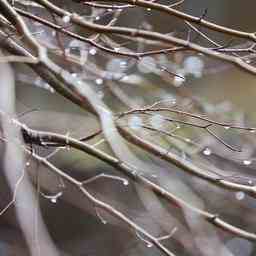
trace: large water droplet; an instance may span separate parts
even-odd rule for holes
[[[238,191],[235,195],[237,200],[239,200],[239,201],[244,199],[245,197],[245,193],[241,191],[239,193]]]
[[[70,15],[66,15],[62,17],[63,24],[64,23],[68,23],[72,20],[71,19]]]

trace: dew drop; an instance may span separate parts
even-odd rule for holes
[[[153,244],[149,242],[145,245],[149,248],[153,247]]]
[[[58,194],[52,195],[48,195],[41,193],[42,194],[44,198],[49,199],[51,203],[55,203],[53,204],[57,203],[57,200],[62,196],[63,192],[59,191],[61,192],[56,193]]]
[[[102,85],[103,83],[103,79],[99,78],[98,77],[95,81],[97,85]]]
[[[49,200],[53,203],[57,203],[57,198],[52,198]]]
[[[127,62],[125,61],[121,61],[120,64],[121,69],[122,68],[126,68],[127,66]]]
[[[98,52],[97,51],[96,48],[92,48],[89,50],[89,54],[94,55]]]
[[[251,160],[247,159],[248,160],[243,160],[243,164],[247,166],[251,164],[253,162]]]
[[[129,185],[129,181],[128,180],[124,180],[123,183],[123,185],[128,186]]]
[[[99,208],[95,207],[96,214],[97,216],[101,222],[101,223],[105,225],[106,223],[107,225],[107,222],[103,217],[101,213]]]
[[[202,75],[202,71],[204,67],[204,63],[201,58],[200,58],[196,56],[189,56],[191,57],[187,57],[184,62],[184,68],[186,73],[189,73],[193,75],[197,78],[201,77]]]
[[[211,155],[212,151],[208,148],[205,148],[203,152],[203,154],[207,156]]]
[[[180,74],[176,76],[175,77],[173,81],[173,85],[176,87],[180,87],[185,81],[185,80],[186,79],[182,78],[183,74]]]
[[[245,193],[241,191],[240,191],[236,193],[235,196],[238,201],[239,199],[239,201],[244,199],[245,197]]]
[[[69,23],[71,19],[70,15],[66,15],[62,17],[63,24],[64,23]]]

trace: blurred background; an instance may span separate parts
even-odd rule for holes
[[[78,64],[67,68],[76,76],[83,78],[98,94],[101,98],[115,113],[165,100],[174,107],[196,113],[201,112],[217,120],[232,122],[239,125],[256,126],[256,115],[254,109],[256,90],[256,77],[223,62],[190,52],[180,52],[144,58],[137,62],[131,59],[108,55],[90,46],[63,36],[61,40],[68,54],[78,60]],[[60,255],[89,256],[110,256],[162,255],[159,251],[136,234],[105,212],[98,211],[75,190],[69,187],[45,168],[28,159],[29,163],[27,170],[40,184],[39,206],[52,238],[60,250]],[[159,200],[150,192],[129,182],[128,187],[115,180],[100,179],[88,185],[88,189],[97,197],[116,207],[156,236],[161,236],[173,233],[172,237],[162,242],[177,255],[223,255],[246,256],[255,255],[255,244],[217,229],[196,216],[178,209]],[[195,146],[169,138],[157,133],[138,129],[142,123],[165,129],[173,129],[173,124],[163,124],[162,120],[150,118],[142,119],[138,116],[125,119],[127,126],[135,132],[166,148],[199,164],[214,166],[222,170],[222,174],[235,179],[255,181],[255,134],[227,129],[216,129],[216,133],[230,143],[243,149],[242,153],[232,152],[203,131],[194,128],[181,126],[178,134],[183,137],[195,141]],[[14,64],[13,68],[16,80],[16,99],[17,113],[22,121],[32,128],[72,135],[77,138],[86,137],[100,127],[96,118],[82,110],[59,95],[46,83],[28,68],[21,64]],[[144,174],[193,205],[219,215],[226,221],[251,232],[256,232],[255,217],[256,200],[240,192],[232,192],[224,190],[183,172],[174,166],[156,158],[135,147],[131,147],[137,156],[153,168]],[[256,3],[236,0],[230,1],[186,0],[177,8],[186,12],[226,26],[250,32],[255,30],[254,14]],[[117,24],[132,27],[141,27],[186,38],[189,28],[182,22],[172,17],[149,10],[131,8],[120,13]],[[121,176],[120,173],[96,159],[69,148],[63,148],[50,158],[54,164],[77,179],[82,180],[104,173]],[[29,255],[17,223],[14,209],[10,208],[0,219],[0,255]],[[113,13],[103,14],[94,9],[67,1],[57,1],[53,2],[71,11],[75,11],[93,21],[103,23],[111,19]],[[55,33],[39,24],[27,21],[36,38],[54,50],[59,45]],[[202,29],[209,37],[224,45],[229,43],[233,46],[248,43],[237,39],[228,37]],[[124,39],[113,37],[111,43],[119,49],[145,49],[143,45],[133,42],[123,45]],[[1,178],[1,207],[5,206],[11,198],[4,180]],[[101,135],[88,142],[96,147],[111,152]],[[159,70],[159,63],[187,79],[181,81],[178,77],[165,74]],[[48,13],[37,7],[25,7],[41,17],[49,17]],[[40,155],[45,156],[52,152],[51,148],[34,147]],[[66,64],[52,50],[52,57],[64,67]],[[197,38],[198,42],[208,45],[203,39]],[[36,223],[31,219],[32,226]],[[78,31],[85,34],[89,32]]]

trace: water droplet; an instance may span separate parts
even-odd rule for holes
[[[128,63],[125,61],[121,61],[120,64],[121,69],[122,68],[126,68]]]
[[[184,64],[184,69],[186,73],[189,73],[193,75],[198,78],[202,76],[202,71],[204,67],[204,63],[201,58],[200,58],[196,56],[188,56],[184,61],[183,66]]]
[[[96,22],[98,20],[100,20],[100,16],[96,16],[95,18]]]
[[[129,181],[125,179],[123,182],[123,185],[128,186],[129,185]]]
[[[243,164],[248,166],[249,165],[253,162],[252,161],[248,159],[247,160],[243,160]]]
[[[66,15],[62,17],[63,24],[64,23],[69,23],[71,19],[70,15]]]
[[[95,81],[97,85],[102,85],[103,83],[103,79],[99,78],[98,77]]]
[[[26,166],[30,166],[30,162],[28,162],[30,161],[26,162]]]
[[[100,219],[101,223],[105,225],[106,223],[107,225],[107,222],[103,217],[101,213],[99,208],[95,207],[96,214],[99,219]]]
[[[89,54],[94,55],[98,52],[97,51],[96,48],[92,48],[89,50]]]
[[[53,203],[57,203],[57,198],[52,198],[49,200]]]
[[[153,245],[153,243],[152,243],[146,239],[144,238],[144,234],[142,234],[137,231],[136,230],[136,234],[139,239],[145,243],[148,248],[151,248]]]
[[[174,77],[173,84],[175,87],[179,87],[185,82],[184,75],[183,73],[179,73]]]
[[[208,148],[205,148],[203,152],[203,154],[207,156],[211,155],[212,151]]]
[[[245,197],[245,193],[241,191],[237,192],[235,195],[237,200],[239,200],[239,201],[244,199]]]
[[[47,195],[41,192],[41,194],[44,198],[48,199],[53,203],[55,203],[53,204],[57,203],[57,200],[62,196],[63,192],[61,191],[56,194],[54,195]]]
[[[252,133],[255,133],[256,131],[256,129],[254,128],[250,129],[251,134]]]
[[[231,128],[229,126],[225,126],[224,129],[229,130]]]
[[[133,116],[129,118],[128,123],[128,124],[130,128],[135,130],[139,130],[143,124],[143,123],[142,119],[138,116]]]

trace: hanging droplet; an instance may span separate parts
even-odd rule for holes
[[[53,203],[57,203],[57,198],[52,198],[49,200]]]
[[[129,181],[125,179],[123,182],[123,185],[128,186],[129,185]]]
[[[180,87],[185,81],[184,77],[183,79],[183,74],[178,74],[178,75],[174,77],[173,84],[175,87]]]
[[[101,223],[105,225],[106,223],[107,225],[107,221],[105,220],[100,212],[100,209],[96,207],[95,208],[96,214],[99,219],[100,219]]]
[[[53,203],[57,203],[57,200],[62,196],[63,192],[61,191],[56,194],[54,195],[47,195],[41,192],[41,194],[44,198],[48,199]]]
[[[98,77],[95,81],[96,84],[98,85],[102,85],[103,83],[103,79],[99,78]]]
[[[243,164],[247,166],[251,164],[253,162],[251,160],[247,159],[248,160],[243,160]]]
[[[97,51],[96,48],[92,48],[89,50],[89,54],[94,55],[98,52]]]
[[[245,197],[245,193],[241,191],[237,192],[235,195],[237,200],[239,200],[239,201],[244,199]]]
[[[255,133],[256,131],[255,127],[254,129],[253,127],[250,131],[251,133]]]
[[[122,68],[126,68],[127,66],[127,61],[121,61],[120,64],[121,69]]]
[[[145,235],[138,233],[140,232],[136,231],[136,234],[138,238],[146,244],[146,247],[151,248],[153,245],[153,243],[152,243],[143,237]]]
[[[71,19],[70,15],[66,15],[62,17],[63,24],[64,23],[69,23]]]
[[[203,154],[207,156],[211,155],[212,151],[208,148],[205,148],[203,152]]]

